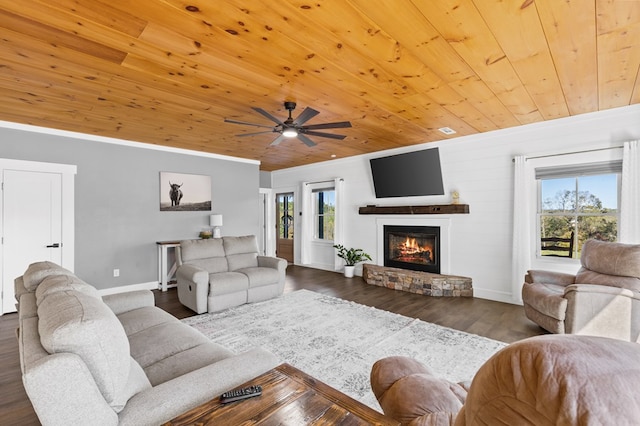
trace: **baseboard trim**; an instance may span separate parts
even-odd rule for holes
[[[495,301],[500,302],[518,305],[522,305],[522,303],[519,303],[513,299],[511,293],[497,291],[493,290],[489,290],[481,289],[474,287],[474,297]]]
[[[155,281],[151,282],[121,286],[104,289],[99,289],[98,292],[101,296],[128,292],[140,290],[154,290],[159,288],[159,283]]]

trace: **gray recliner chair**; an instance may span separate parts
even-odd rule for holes
[[[273,298],[283,294],[287,261],[281,258],[259,255],[256,236],[236,236],[209,239],[181,241],[178,252],[177,287],[180,302],[197,313],[214,312],[247,303],[257,302]]]
[[[584,244],[581,256],[581,267],[576,275],[538,270],[529,270],[522,289],[522,296],[526,317],[552,333],[580,334],[608,337],[640,343],[640,245],[636,245],[589,240]]]

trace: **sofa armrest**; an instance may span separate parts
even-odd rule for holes
[[[208,286],[209,282],[209,274],[206,270],[196,266],[188,264],[183,264],[177,269],[176,274],[176,278],[179,280],[185,280],[193,283],[197,285],[204,285]]]
[[[281,258],[268,256],[261,256],[257,256],[258,266],[261,267],[267,267],[271,268],[276,269],[280,272],[284,272],[286,270],[288,263],[286,260]]]
[[[525,278],[525,282],[530,283],[543,283],[559,285],[564,285],[564,286],[572,284],[575,282],[575,275],[565,273],[548,271],[540,270],[528,270]]]
[[[595,295],[599,294],[606,295],[617,295],[624,296],[632,298],[640,299],[640,294],[636,293],[628,289],[611,286],[595,284],[572,284],[567,286],[566,286],[564,291],[565,297],[570,293],[573,292],[590,293]]]
[[[102,296],[102,299],[107,306],[117,315],[122,313],[149,306],[155,306],[155,300],[153,292],[149,290],[137,290],[139,291],[126,292]]]
[[[636,341],[638,337],[638,312],[640,308],[640,295],[628,289],[594,284],[574,284],[566,287],[564,297],[568,301],[565,322],[565,333],[608,337],[628,341]]]
[[[197,406],[217,397],[222,393],[237,387],[264,373],[277,366],[280,362],[276,356],[262,348],[257,348],[222,360],[173,379],[137,394],[128,401],[123,411],[119,414],[120,426],[129,425],[154,425],[161,424]]]
[[[210,280],[209,272],[206,270],[197,266],[189,264],[184,264],[179,266],[176,272],[178,299],[184,305],[199,314],[207,312],[208,308],[209,280]]]

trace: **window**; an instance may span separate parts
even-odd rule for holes
[[[312,192],[312,198],[314,221],[314,239],[327,240],[333,241],[334,237],[335,215],[335,190],[332,188],[325,188],[323,189],[314,189]]]
[[[618,232],[619,204],[619,186],[621,167],[621,162],[611,162],[566,166],[560,166],[536,169],[536,177],[538,184],[538,223],[540,247],[539,256],[549,256],[579,258],[582,246],[587,239],[596,239],[606,241],[616,241]]]

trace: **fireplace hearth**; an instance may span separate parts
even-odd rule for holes
[[[434,273],[435,274],[440,274],[441,267],[440,254],[440,227],[434,226],[406,226],[386,225],[383,227],[384,233],[384,266]]]

